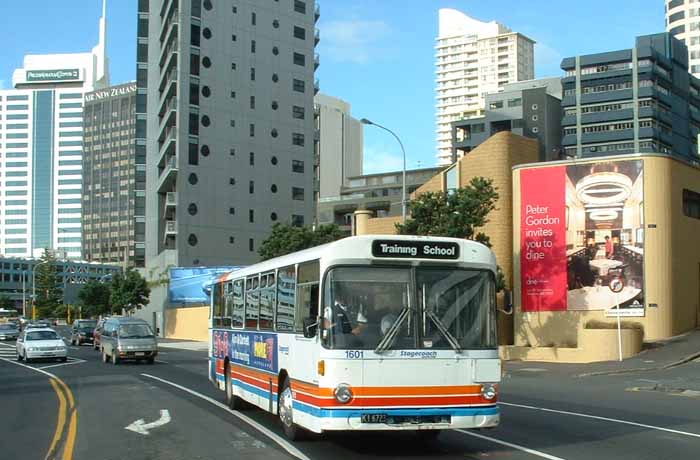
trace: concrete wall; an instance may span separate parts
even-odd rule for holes
[[[165,338],[206,341],[208,340],[209,312],[209,306],[203,307],[192,307],[186,308],[166,309],[164,313],[165,319]]]

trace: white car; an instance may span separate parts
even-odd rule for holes
[[[30,329],[26,330],[21,334],[16,343],[17,359],[19,361],[24,360],[28,362],[35,359],[50,358],[56,358],[63,362],[67,361],[67,347],[62,337],[50,328],[42,328],[40,329]]]

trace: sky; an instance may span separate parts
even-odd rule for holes
[[[438,8],[455,8],[480,21],[495,20],[535,40],[535,77],[561,76],[559,65],[563,57],[631,48],[636,36],[664,31],[664,0],[380,0],[320,0],[321,16],[317,24],[322,38],[317,48],[321,63],[316,75],[323,93],[343,99],[351,104],[354,118],[367,118],[391,129],[401,138],[406,150],[407,169],[435,166],[435,101],[434,46],[438,28]],[[101,0],[24,0],[20,2],[0,0],[0,44],[0,88],[10,88],[13,69],[21,67],[24,54],[87,52],[97,43]],[[112,85],[135,79],[135,64],[137,0],[108,0],[108,50]],[[399,145],[389,133],[367,125],[365,129],[364,173],[401,170],[402,156]]]

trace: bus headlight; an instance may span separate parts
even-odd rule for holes
[[[481,388],[481,393],[484,398],[488,400],[491,400],[495,398],[497,394],[497,387],[493,384],[484,384]]]
[[[334,391],[334,395],[337,401],[342,404],[346,404],[350,402],[353,398],[353,394],[351,388],[348,384],[341,383],[336,387]]]

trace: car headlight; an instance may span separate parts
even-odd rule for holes
[[[79,334],[80,336],[84,336],[87,334],[84,332],[80,332]]]
[[[30,351],[35,351],[38,350],[34,347],[28,347],[27,350]]]
[[[498,391],[496,385],[492,384],[484,384],[481,388],[481,393],[484,398],[488,400],[490,400],[494,399],[497,395]]]
[[[335,388],[334,393],[336,400],[342,404],[346,404],[350,402],[353,398],[353,393],[350,386],[347,384],[341,383]]]

